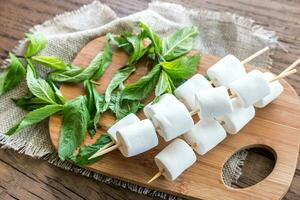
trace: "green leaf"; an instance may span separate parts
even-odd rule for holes
[[[158,80],[161,69],[159,65],[157,65],[152,68],[152,69],[148,74],[142,77],[137,81],[133,83],[126,86],[122,93],[122,99],[137,100],[141,100],[145,98],[151,93],[155,86]]]
[[[174,84],[173,83],[173,82],[169,76],[166,72],[162,70],[161,74],[160,72],[160,77],[155,89],[155,96],[158,97],[165,93],[173,93],[173,92],[175,88]]]
[[[10,90],[20,83],[20,82],[24,76],[26,71],[22,64],[14,54],[9,53],[9,63],[10,61],[8,68],[1,74],[0,75],[0,95]]]
[[[48,105],[41,108],[34,110],[30,112],[18,123],[6,132],[5,135],[12,135],[16,133],[22,129],[26,127],[37,123],[60,111],[64,108],[63,107],[62,105]]]
[[[108,34],[109,39],[113,44],[117,45],[118,48],[122,48],[126,53],[130,55],[133,51],[133,47],[132,46],[127,39],[127,37],[129,37],[133,35],[132,33],[124,32],[120,35],[121,36]]]
[[[198,34],[198,28],[195,26],[189,26],[191,27],[186,27],[164,38],[162,42],[162,55],[165,60],[172,60],[190,51],[193,47],[193,43],[194,39]]]
[[[112,51],[110,46],[108,42],[107,41],[103,52],[97,54],[95,57],[91,62],[87,68],[83,69],[77,67],[73,67],[64,71],[60,71],[60,70],[52,72],[48,75],[48,79],[52,81],[59,82],[68,82],[77,83],[81,82],[85,80],[91,80],[89,79],[95,80],[99,79],[103,74],[105,70],[109,65],[111,61],[112,55]]]
[[[109,43],[110,41],[110,36],[108,35],[106,35],[106,41],[102,56],[101,57],[101,58],[96,60],[96,59],[92,61],[90,65],[94,65],[98,66],[97,70],[93,77],[90,79],[94,80],[98,80],[104,73],[106,69],[110,64],[112,60],[112,49]]]
[[[58,150],[58,155],[61,160],[64,160],[72,155],[74,152],[81,144],[85,138],[87,129],[87,125],[89,120],[89,113],[87,107],[86,108],[87,100],[85,96],[79,96],[74,99],[69,101],[66,103],[62,112],[62,123],[60,131]]]
[[[51,104],[55,104],[56,103],[56,99],[55,94],[52,89],[48,82],[43,79],[39,78],[35,78],[32,69],[29,67],[27,67],[27,77],[26,75],[27,83],[28,87],[31,93],[38,98],[42,100]]]
[[[55,85],[53,82],[50,82],[50,84],[54,92],[56,98],[56,102],[59,104],[65,104],[66,100],[62,93],[61,92]]]
[[[114,113],[117,119],[117,120],[121,119],[131,113],[136,113],[139,109],[143,108],[144,105],[139,102],[141,101],[135,100],[122,99],[121,92],[122,91],[117,91],[112,94],[112,100],[109,105],[110,110]]]
[[[65,62],[58,58],[54,56],[33,56],[32,59],[33,60],[42,65],[49,68],[57,70],[63,70],[67,68],[68,66]]]
[[[141,23],[140,21],[139,26],[143,31],[145,35],[146,36],[150,39],[154,48],[155,53],[160,55],[162,51],[162,42],[159,36],[152,31],[148,25],[142,22]]]
[[[128,67],[121,69],[114,75],[109,84],[105,92],[105,102],[108,104],[110,101],[112,92],[130,76],[136,69],[134,66],[128,66]]]
[[[111,139],[109,135],[105,134],[102,134],[93,144],[89,145],[85,145],[80,148],[79,151],[78,155],[74,155],[70,156],[70,160],[74,162],[76,165],[80,166],[89,165],[98,161],[101,160],[102,157],[97,157],[89,160],[90,157],[94,154],[101,148],[110,142],[111,142]]]
[[[28,45],[25,53],[25,57],[31,57],[37,54],[43,49],[44,49],[47,44],[47,39],[43,34],[39,33],[36,33],[32,34],[25,34],[26,36],[26,40],[28,43]]]
[[[97,125],[99,121],[101,113],[105,111],[103,107],[104,107],[103,104],[104,100],[103,96],[98,93],[94,84],[92,84],[89,80],[85,80],[87,81],[84,81],[84,88],[86,93],[87,99],[87,103],[90,116],[90,119],[88,125],[88,131],[91,137],[92,137],[95,135],[97,127]]]
[[[127,36],[127,41],[131,44],[133,48],[133,52],[130,55],[128,59],[128,65],[136,64],[140,59],[143,55],[144,56],[148,49],[148,46],[146,45],[144,45],[144,37],[142,35],[144,34],[138,34],[140,35],[135,35],[128,37]]]
[[[162,68],[169,76],[173,81],[174,83],[182,81],[188,78],[197,72],[198,65],[200,58],[200,54],[196,54],[192,56],[184,56],[172,61],[167,62],[162,62],[159,64],[163,67]],[[176,85],[175,85],[176,87],[178,86]]]
[[[43,100],[38,98],[31,95],[32,96],[26,96],[16,99],[12,99],[17,106],[25,110],[30,111],[37,109],[38,109],[47,105],[49,105],[49,103],[44,101]]]

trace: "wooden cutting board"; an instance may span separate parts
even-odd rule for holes
[[[284,91],[279,98],[265,108],[261,109],[256,109],[256,117],[236,135],[230,135],[219,145],[204,156],[199,156],[196,163],[173,182],[168,181],[162,177],[153,182],[149,185],[145,183],[158,171],[152,158],[166,146],[166,143],[160,138],[159,146],[149,151],[134,157],[128,158],[123,157],[118,150],[110,153],[98,162],[86,167],[87,169],[112,177],[164,192],[192,199],[222,199],[226,200],[239,199],[243,200],[248,199],[281,199],[287,191],[291,183],[295,170],[298,157],[300,138],[300,102],[296,93],[286,81],[280,80],[284,87]],[[221,176],[223,165],[231,155],[241,149],[247,148],[253,146],[263,146],[269,148],[274,154],[276,158],[276,163],[272,172],[262,181],[252,186],[242,189],[234,189],[229,187],[224,184]],[[79,53],[72,63],[78,66],[87,66],[92,59],[103,49],[105,41],[104,37],[100,37],[87,44]],[[125,65],[128,57],[125,53],[120,50],[114,49],[112,62],[102,78],[98,79],[101,85],[96,87],[99,92],[104,92],[114,73],[121,67]],[[61,119],[57,116],[52,116],[49,122],[50,135],[53,145],[57,149]],[[63,84],[60,90],[67,99],[71,99],[83,93],[83,88],[81,84]],[[199,73],[203,74],[207,68],[219,60],[219,58],[211,55],[204,55],[199,66]],[[127,83],[132,82],[148,72],[147,62],[142,61],[137,66],[137,71],[127,81]],[[115,119],[111,113],[107,112],[101,117],[100,124],[103,127],[108,127],[112,125]],[[92,140],[88,135],[83,143],[87,144],[93,143],[100,134],[106,132],[103,130],[98,130],[97,134]],[[138,113],[140,118],[144,118],[143,112]],[[253,69],[251,66],[246,66],[247,70]]]

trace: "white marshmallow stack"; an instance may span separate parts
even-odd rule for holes
[[[184,141],[181,139],[176,139],[166,147],[159,153],[155,156],[155,162],[159,169],[162,173],[165,178],[172,181],[174,180],[188,168],[196,162],[196,156],[194,152],[190,146]]]
[[[194,124],[193,120],[189,112],[185,106],[174,96],[170,94],[164,94],[157,103],[147,105],[144,110],[145,114],[148,115],[158,129],[158,133],[163,137],[165,141],[169,141],[183,134],[192,128]],[[154,113],[154,115],[151,114]]]
[[[222,124],[225,129],[227,133],[234,134],[238,133],[249,121],[253,119],[255,115],[255,110],[253,106],[249,106],[248,108],[245,108],[241,106],[238,99],[234,99],[232,100],[233,106],[233,112],[229,114],[218,118],[218,120],[223,122],[225,124]]]
[[[226,88],[224,86],[220,86],[220,87],[213,88],[201,91],[197,93],[195,97],[196,99],[197,108],[200,110],[199,113],[199,117],[202,119],[218,117],[224,115],[231,113],[233,110],[233,106]]]
[[[232,55],[227,55],[220,60],[215,64],[208,69],[207,72],[208,77],[211,79],[212,83],[216,86],[225,86],[227,89],[229,86],[229,84],[247,74],[243,64],[241,63],[239,59]]]
[[[277,79],[275,82],[269,83],[270,85],[270,94],[266,96],[259,101],[254,104],[254,106],[258,108],[262,108],[266,106],[280,95],[283,91],[284,90],[283,87]],[[266,73],[263,73],[264,78],[268,81],[274,78],[275,77],[274,74],[273,74],[269,72],[264,72]]]
[[[175,96],[184,103],[187,108],[191,111],[196,109],[195,98],[196,93],[203,90],[212,88],[212,86],[210,82],[203,76],[200,74],[196,74],[181,85],[174,91]]]
[[[239,79],[231,83],[229,88],[233,94],[236,94],[239,99],[242,106],[246,108],[256,103],[271,93],[271,90],[269,82],[264,77],[262,72],[258,70],[253,70],[246,75]]]
[[[192,147],[198,154],[203,155],[205,154],[220,143],[222,141],[226,138],[226,133],[224,129],[219,122],[213,119],[205,119],[207,120],[202,120],[197,123],[188,133],[184,134],[184,137],[188,144],[190,144]]]
[[[143,120],[125,127],[118,129],[116,134],[118,143],[119,143],[119,149],[124,156],[127,157],[135,156],[136,155],[147,151],[158,145],[158,140],[156,132],[154,127],[151,121],[147,119],[146,119],[144,120]]]
[[[116,133],[118,129],[122,128],[135,123],[139,122],[140,120],[135,114],[131,113],[115,123],[114,125],[110,127],[107,131],[108,134],[113,140],[115,143],[117,140]]]

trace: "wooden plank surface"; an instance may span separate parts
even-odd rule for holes
[[[66,172],[49,165],[43,161],[33,159],[23,155],[18,155],[16,152],[0,150],[0,173],[1,177],[0,182],[0,198],[3,199],[110,199],[149,199],[149,197],[142,196],[119,188],[115,188],[77,175],[70,172]],[[300,56],[300,26],[299,22],[300,14],[300,1],[296,0],[253,0],[249,1],[235,0],[230,1],[224,0],[207,0],[205,1],[187,0],[179,1],[172,1],[177,2],[189,7],[196,8],[206,8],[219,11],[228,11],[251,17],[259,24],[278,33],[280,43],[288,48],[290,54],[287,54],[279,48],[275,52],[273,56],[274,64],[272,71],[276,73]],[[91,0],[67,0],[63,1],[57,0],[50,1],[44,0],[0,0],[0,63],[7,57],[8,52],[17,44],[17,40],[21,39],[23,35],[32,25],[40,23],[58,14],[78,8],[82,5],[91,2]],[[105,3],[115,10],[119,16],[124,16],[142,10],[147,6],[148,0],[138,0],[124,1],[126,0],[112,1],[104,0],[103,3]],[[300,198],[300,164],[298,160],[297,169],[290,189],[284,198],[295,200]],[[291,76],[288,80],[296,89],[297,93],[300,94],[300,74]],[[254,160],[259,159],[259,155],[253,154],[252,159]],[[246,177],[250,174],[244,173]],[[262,165],[261,169],[266,169]]]

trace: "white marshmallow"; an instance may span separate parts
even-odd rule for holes
[[[155,156],[155,162],[158,167],[160,171],[163,171],[163,175],[169,180],[173,181],[174,180],[182,173],[194,163],[196,162],[196,156],[192,149],[186,142],[181,139],[176,139],[166,147],[159,153]]]
[[[208,118],[212,118],[228,114],[232,112],[233,110],[232,103],[226,88],[224,86],[220,86],[215,88],[204,90],[197,93],[195,97],[196,97],[197,108],[200,110],[199,115],[200,118],[203,119]]]
[[[117,130],[126,126],[139,122],[140,120],[135,114],[131,113],[130,114],[126,116],[120,120],[116,122],[116,123],[107,130],[108,135],[116,142],[117,141],[116,134]]]
[[[247,108],[242,107],[239,103],[239,100],[237,99],[233,99],[232,102],[233,102],[233,106],[234,108],[233,113],[227,114],[229,115],[222,116],[217,120],[222,121],[224,122],[223,126],[227,132],[231,134],[235,134],[239,132],[248,122],[254,118],[255,114],[255,110],[253,106],[250,106]]]
[[[150,117],[157,128],[159,128],[158,133],[163,137],[165,141],[169,141],[183,134],[192,128],[194,124],[193,120],[189,112],[185,106],[174,96],[170,94],[163,94],[158,103],[147,105],[144,111],[149,113],[145,115]]]
[[[277,98],[283,91],[284,90],[283,87],[279,81],[278,80],[268,84],[270,84],[271,91],[270,94],[266,96],[259,101],[254,104],[254,106],[258,108],[262,108],[264,107]],[[269,72],[265,72],[263,75],[265,79],[269,81],[270,80],[275,77],[274,74],[273,74]]]
[[[244,67],[240,60],[235,57],[236,56],[231,55],[227,55],[220,60],[215,64],[212,66],[207,70],[207,74],[215,86],[224,86],[228,88],[229,84],[234,81],[246,75],[246,72]]]
[[[262,99],[263,98],[270,94],[271,91],[269,82],[265,79],[262,72],[258,70],[254,70],[250,72],[245,76],[235,81],[230,84],[230,89],[232,93],[237,95],[239,99],[242,106],[247,108],[247,107],[251,106]]]
[[[195,100],[195,94],[200,91],[207,89],[212,88],[212,86],[210,82],[203,76],[200,74],[196,74],[181,85],[174,91],[175,96],[184,103],[187,108],[191,111],[196,109]]]
[[[120,144],[119,150],[120,150],[122,154],[126,157],[131,157],[149,150],[154,147],[158,145],[158,140],[156,132],[154,127],[150,120],[146,119],[130,125],[117,130],[116,137],[117,135],[117,140]]]
[[[153,121],[153,116],[158,112],[160,112],[166,110],[167,107],[172,108],[170,107],[171,105],[173,109],[174,105],[175,107],[179,101],[173,96],[175,95],[170,94],[166,93],[168,94],[165,94],[160,97],[159,96],[159,101],[155,103],[150,102],[149,104],[145,106],[143,110],[146,117],[151,120]],[[156,128],[158,127],[158,124],[154,121],[153,123]]]
[[[226,138],[226,133],[224,129],[219,123],[219,122],[213,119],[209,119],[205,120],[200,120],[189,132],[184,135],[184,137],[187,143],[191,145],[196,152],[201,155],[205,154],[220,143],[220,142]]]

